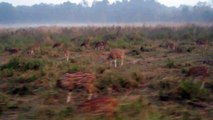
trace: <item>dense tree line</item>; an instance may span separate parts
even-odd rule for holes
[[[213,7],[209,6],[204,3],[199,3],[194,6],[181,6],[177,8],[175,7],[168,7],[159,3],[154,0],[124,0],[121,2],[117,2],[113,4],[109,4],[107,0],[101,1],[95,1],[91,7],[87,6],[87,2],[82,2],[85,4],[80,4],[78,5],[73,3],[67,2],[58,5],[44,4],[38,4],[31,6],[18,6],[14,7],[13,5],[4,2],[0,4],[0,24],[13,23],[72,23],[117,23],[146,22],[213,22]]]

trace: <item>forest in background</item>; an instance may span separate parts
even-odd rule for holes
[[[55,5],[51,4],[46,4],[42,3],[31,6],[14,6],[11,4],[4,2],[0,3],[0,24],[26,24],[57,23],[127,23],[158,22],[205,22],[211,23],[213,20],[213,7],[204,2],[200,2],[194,6],[190,6],[182,5],[178,8],[174,7],[168,7],[154,0],[124,0],[121,2],[117,2],[113,4],[109,4],[108,0],[101,1],[95,1],[91,7],[85,1],[81,4],[77,4],[68,2],[65,2],[62,4]]]

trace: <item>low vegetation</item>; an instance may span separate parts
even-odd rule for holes
[[[187,25],[183,26],[149,26],[135,26],[91,27],[42,27],[38,28],[2,29],[0,32],[0,119],[7,120],[25,120],[32,119],[45,120],[49,119],[58,120],[65,120],[69,119],[76,120],[106,120],[110,116],[106,114],[96,114],[79,110],[81,104],[85,102],[88,96],[87,90],[79,85],[73,88],[72,98],[72,102],[66,103],[67,92],[57,87],[56,83],[60,79],[67,73],[86,72],[94,74],[97,78],[94,82],[95,90],[94,97],[107,97],[116,99],[118,102],[118,106],[113,113],[113,119],[118,120],[140,120],[142,117],[145,120],[212,120],[213,101],[212,63],[213,39],[212,26]],[[120,66],[121,61],[118,60],[118,67],[111,66],[107,58],[110,52],[114,47],[125,50],[124,66]],[[206,76],[196,76],[197,70],[190,72],[190,69],[197,66],[204,66],[203,72]],[[35,51],[33,55],[27,54],[27,50],[35,44],[40,44],[41,51]],[[102,49],[95,49],[96,42],[107,41],[106,47]],[[21,49],[17,52],[12,54],[6,51],[6,48],[11,48]],[[67,61],[63,54],[65,49],[70,52],[70,57]],[[207,44],[203,45],[195,43],[198,40],[208,40]],[[88,41],[90,47],[80,47],[84,41]],[[63,47],[52,47],[57,43],[62,43]],[[205,86],[201,88],[203,81],[205,81]],[[102,109],[105,113],[108,109],[105,105],[106,109]],[[209,74],[205,73],[208,69]]]

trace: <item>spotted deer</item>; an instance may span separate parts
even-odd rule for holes
[[[65,90],[69,90],[66,102],[68,103],[72,100],[71,99],[72,92],[75,88],[82,87],[87,90],[88,94],[89,93],[88,99],[89,101],[92,97],[95,90],[94,84],[92,83],[96,80],[96,76],[92,73],[84,72],[78,72],[74,73],[66,73],[61,79],[56,82],[57,86]]]
[[[121,66],[123,66],[124,62],[125,53],[124,50],[120,49],[115,49],[111,50],[107,58],[107,60],[110,60],[110,66],[114,61],[114,66],[117,67],[117,60],[120,59],[121,61]]]
[[[175,44],[171,42],[167,42],[169,43],[166,43],[166,48],[170,49],[171,50],[175,50],[176,48]]]
[[[201,88],[201,89],[204,88],[205,84],[205,80],[204,80],[209,74],[208,68],[204,66],[197,66],[189,68],[188,73],[187,71],[186,77],[193,76],[193,77],[197,77],[201,76],[202,83]]]
[[[27,53],[30,55],[34,55],[36,51],[37,52],[40,52],[41,50],[40,45],[39,44],[35,44],[33,45],[29,48],[28,49]]]
[[[99,98],[94,98],[90,100],[88,100],[79,105],[81,111],[88,112],[90,112],[96,114],[103,114],[107,116],[108,120],[112,120],[114,116],[118,109],[118,106],[119,104],[117,99],[109,97],[97,97]]]
[[[203,46],[208,45],[208,41],[206,40],[196,40],[195,43],[200,46]]]
[[[81,47],[90,48],[89,40],[84,40],[86,41],[82,41],[84,42],[80,45]]]
[[[95,49],[100,50],[104,50],[108,44],[109,43],[105,40],[106,41],[101,41],[96,43],[95,45]]]
[[[19,52],[21,50],[18,48],[5,48],[5,50],[3,50],[11,54],[15,54]]]
[[[70,51],[67,49],[65,49],[64,52],[64,56],[68,63],[70,56]]]
[[[54,48],[63,48],[64,46],[64,44],[62,43],[56,42],[58,43],[56,43],[51,47]]]

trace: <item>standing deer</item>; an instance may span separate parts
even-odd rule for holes
[[[40,46],[39,44],[35,44],[29,48],[27,52],[29,55],[34,55],[37,50],[38,52],[41,51]]]
[[[194,66],[196,67],[191,67],[188,71],[186,75],[186,77],[193,76],[193,77],[197,77],[201,76],[202,77],[201,80],[203,81],[201,87],[201,89],[204,88],[205,84],[205,82],[204,78],[208,76],[209,72],[207,67],[203,66]]]
[[[166,47],[171,50],[175,50],[176,47],[174,43],[170,42],[168,42],[167,44],[166,42]]]
[[[56,43],[51,47],[54,48],[63,48],[64,46],[64,44],[62,43],[56,42],[58,43]]]
[[[5,48],[5,50],[3,51],[9,52],[11,54],[15,54],[19,52],[21,50],[18,48]]]
[[[65,49],[64,52],[64,56],[68,63],[70,56],[70,51],[67,49]]]
[[[95,45],[95,49],[100,50],[104,50],[108,44],[109,43],[105,40],[106,41],[101,41],[96,43]]]
[[[89,40],[85,40],[80,46],[82,47],[89,48],[90,48]]]
[[[124,50],[120,49],[115,49],[111,50],[107,58],[107,60],[111,60],[110,64],[112,64],[112,62],[114,62],[114,66],[117,67],[117,60],[120,59],[121,61],[121,66],[123,66],[124,62],[125,53]]]
[[[67,73],[62,77],[63,78],[57,81],[57,86],[65,90],[69,90],[66,102],[69,103],[71,100],[71,95],[73,90],[78,87],[82,87],[86,89],[89,94],[88,99],[91,99],[95,90],[94,84],[92,83],[96,80],[96,76],[92,73],[84,72],[78,72],[74,73]]]
[[[204,46],[208,45],[208,41],[206,40],[196,40],[195,43],[200,46],[204,45],[202,46]]]
[[[88,100],[84,102],[79,106],[81,110],[83,110],[85,112],[91,112],[97,114],[106,114],[107,118],[110,120],[112,120],[114,116],[117,111],[118,107],[118,103],[119,104],[117,99],[109,97],[97,97],[99,98],[94,98],[90,100]]]

